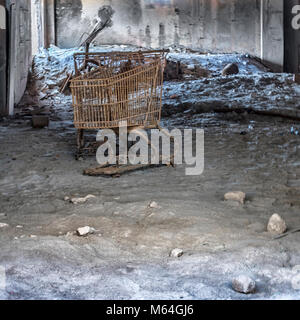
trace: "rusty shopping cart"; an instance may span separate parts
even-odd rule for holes
[[[118,129],[120,122],[127,122],[128,131],[139,128],[159,128],[161,117],[163,74],[165,63],[166,55],[168,51],[161,50],[158,51],[118,52],[100,53],[77,53],[74,55],[75,69],[75,76],[71,81],[70,87],[72,94],[75,127],[78,131],[77,138],[78,152],[84,147],[84,130],[97,129]]]

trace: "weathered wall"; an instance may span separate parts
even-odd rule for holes
[[[12,0],[8,2],[10,14],[9,29],[10,36],[9,45],[9,93],[8,97],[9,107],[9,113],[13,114],[14,105],[18,103],[22,97],[27,85],[28,72],[32,61],[31,50],[31,1],[27,0]]]
[[[279,72],[283,71],[284,53],[284,0],[262,0],[262,8],[263,16],[261,17],[262,29],[262,33],[261,56],[262,60],[270,67],[274,70]]]
[[[114,27],[103,32],[97,39],[98,43],[113,44],[118,43],[145,46],[156,48],[174,45],[180,45],[205,51],[224,52],[230,52],[237,51],[260,55],[260,0],[135,0],[56,0],[57,24],[57,35],[58,45],[62,47],[71,47],[80,43],[80,36],[92,26],[92,22],[97,13],[97,9],[103,5],[111,5],[116,12],[113,19]]]
[[[300,73],[300,0],[285,0],[285,71],[289,72]],[[295,8],[298,4],[299,8]],[[292,11],[294,7],[294,12]]]
[[[206,52],[219,52],[226,53],[233,52],[248,53],[260,57],[270,66],[279,71],[282,69],[284,57],[284,43],[283,0],[138,0],[56,0],[57,44],[61,47],[73,47],[79,45],[83,32],[89,32],[97,15],[98,8],[103,5],[111,5],[116,12],[113,18],[114,24],[112,28],[101,33],[96,40],[96,44],[131,44],[145,47],[158,48],[167,47],[175,45],[188,47]]]
[[[7,22],[6,11],[6,7],[5,0],[0,0],[0,114],[5,114],[7,110],[6,109],[6,80],[7,72],[6,74],[7,62],[7,51],[6,53],[7,48],[6,44],[7,38],[7,28],[6,24]]]

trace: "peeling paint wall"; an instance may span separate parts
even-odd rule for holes
[[[283,71],[284,55],[284,0],[262,0],[263,6],[262,29],[262,33],[261,56],[263,61],[270,67],[275,71],[281,72]]]
[[[9,32],[10,36],[9,45],[9,73],[8,96],[8,102],[9,106],[8,110],[9,114],[13,114],[14,105],[20,101],[26,88],[28,75],[32,60],[31,35],[31,1],[25,0],[10,0],[8,3],[10,20],[9,21]]]
[[[283,65],[283,50],[284,46],[283,33],[283,0],[138,0],[56,0],[57,44],[61,47],[73,47],[79,45],[81,36],[92,29],[94,20],[97,15],[98,8],[103,5],[111,5],[115,11],[113,19],[114,24],[112,28],[101,33],[96,40],[96,44],[131,44],[145,47],[160,48],[174,46],[183,46],[207,52],[219,52],[226,53],[233,52],[248,53],[262,58],[272,66]]]
[[[114,26],[100,34],[97,39],[98,44],[131,44],[156,48],[168,47],[172,45],[185,46],[205,51],[224,52],[230,52],[237,51],[260,55],[260,0],[126,0],[56,0],[57,26],[57,35],[58,45],[62,47],[69,47],[76,46],[80,41],[80,37],[85,31],[89,31],[91,27],[98,8],[103,5],[111,5],[116,12],[113,18]]]

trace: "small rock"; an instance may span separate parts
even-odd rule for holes
[[[268,232],[278,235],[282,234],[286,232],[287,228],[285,221],[277,214],[274,214],[270,219],[267,228]]]
[[[64,201],[70,201],[70,197],[66,196],[64,197]]]
[[[86,236],[90,234],[93,234],[95,231],[96,230],[88,226],[80,228],[77,229],[77,235],[80,236]]]
[[[30,238],[34,238],[34,239],[38,237],[35,235],[30,235]]]
[[[18,229],[22,229],[24,227],[20,225],[17,225],[16,228]]]
[[[230,64],[229,64],[224,68],[222,72],[222,76],[225,76],[237,74],[239,73],[239,68],[237,64],[233,63],[232,63]]]
[[[155,209],[159,208],[158,204],[154,201],[153,201],[149,204],[149,208],[151,208]]]
[[[173,249],[170,254],[170,257],[177,258],[181,257],[183,254],[184,253],[182,249],[181,249],[175,248],[177,249]]]
[[[84,203],[88,200],[94,198],[96,198],[96,196],[92,195],[87,195],[86,197],[78,198],[73,198],[69,199],[70,202],[74,204],[80,204]]]
[[[256,284],[254,280],[247,276],[243,275],[236,278],[232,281],[232,287],[235,291],[240,293],[247,294],[254,293],[256,286]]]
[[[244,204],[246,196],[247,195],[243,192],[239,191],[235,192],[231,192],[227,193],[224,195],[224,199],[227,201],[236,201],[242,203],[240,204]]]
[[[0,223],[0,228],[10,227],[9,226],[9,225],[5,223]]]

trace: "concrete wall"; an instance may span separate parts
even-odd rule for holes
[[[300,12],[299,7],[297,12],[295,6],[300,6],[300,0],[285,0],[285,71],[287,72],[300,73]],[[293,13],[293,8],[296,10]]]
[[[78,44],[80,36],[90,28],[100,6],[105,5],[111,5],[115,11],[113,28],[105,31],[98,37],[97,42],[101,44],[113,44],[117,43],[130,44],[155,48],[168,47],[172,45],[180,45],[205,51],[222,52],[247,52],[256,55],[260,55],[260,0],[140,0],[56,0],[57,24],[57,35],[58,45],[62,47],[71,47]]]
[[[264,62],[275,71],[281,72],[283,71],[284,53],[284,7],[283,0],[262,0],[262,14],[261,18],[262,30],[262,34],[261,41],[262,39],[261,50],[261,57]]]
[[[52,44],[56,44],[55,21],[55,0],[31,0],[32,5],[31,8],[31,14],[32,36],[32,54],[35,55],[39,48],[48,48]]]
[[[61,47],[73,47],[79,45],[83,32],[89,32],[97,15],[98,8],[104,5],[111,5],[116,12],[113,18],[114,26],[100,34],[96,40],[96,44],[131,44],[145,47],[158,48],[173,46],[183,46],[207,52],[218,52],[227,53],[232,52],[249,53],[262,58],[271,66],[278,70],[282,69],[284,48],[283,7],[283,0],[138,0],[56,0],[57,45]]]
[[[5,0],[0,0],[0,55],[0,114],[6,114],[7,110],[6,99],[6,91],[7,61],[7,24],[6,26],[7,21],[6,8]]]
[[[10,36],[9,45],[9,75],[8,94],[9,114],[13,114],[14,105],[18,103],[22,97],[27,85],[28,72],[32,62],[31,47],[31,1],[27,0],[12,0],[8,2],[10,20],[9,23],[9,32]]]

